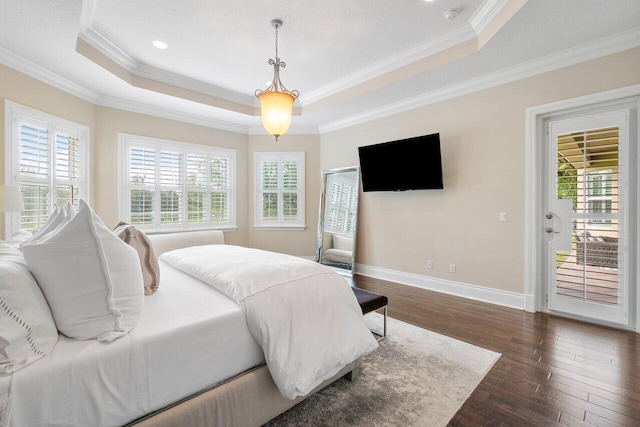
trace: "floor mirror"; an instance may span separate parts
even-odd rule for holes
[[[316,261],[322,264],[333,268],[340,273],[352,277],[354,272],[357,229],[359,186],[359,166],[324,170],[322,192],[321,191],[318,231],[318,245],[316,255]]]

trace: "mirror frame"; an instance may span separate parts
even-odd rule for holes
[[[355,172],[356,174],[357,201],[356,205],[353,232],[352,260],[350,269],[346,269],[333,266],[328,266],[341,274],[352,277],[355,272],[357,240],[360,192],[360,171],[359,166],[351,166],[347,167],[337,168],[323,170],[322,175],[322,186],[320,196],[318,223],[316,262],[321,263],[322,253],[322,247],[324,236],[324,219],[326,199],[327,184],[329,176],[340,173]]]

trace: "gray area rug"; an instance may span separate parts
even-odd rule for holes
[[[380,349],[365,357],[360,374],[356,381],[352,382],[342,378],[268,423],[269,427],[288,426],[444,426],[455,414],[501,355],[397,320],[388,318],[388,338],[380,342]],[[364,317],[372,330],[381,330],[382,316],[375,312]]]

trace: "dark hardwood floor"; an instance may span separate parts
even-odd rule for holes
[[[389,298],[389,316],[502,354],[502,356],[452,420],[449,426],[551,426],[556,425],[579,426],[640,426],[640,334],[576,321],[541,313],[531,313],[357,275],[353,281],[358,287],[385,295]]]

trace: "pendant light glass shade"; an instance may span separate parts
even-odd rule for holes
[[[277,142],[279,136],[283,135],[290,128],[292,109],[295,98],[291,94],[283,92],[267,91],[263,91],[258,96],[261,106],[262,123],[266,131],[275,137]]]

